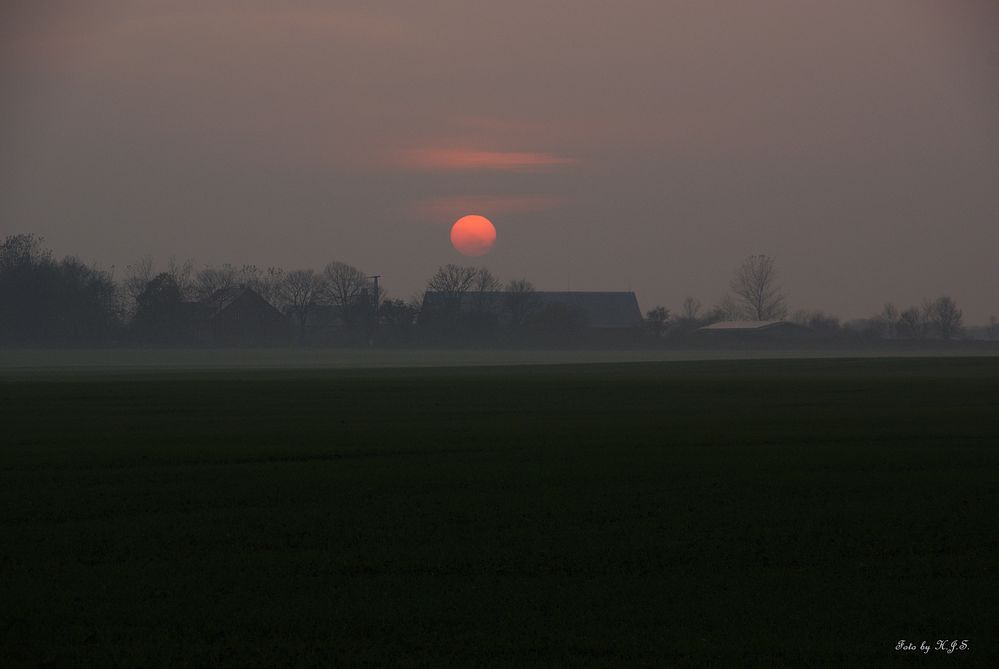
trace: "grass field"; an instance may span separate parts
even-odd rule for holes
[[[999,666],[999,358],[907,359],[762,360],[417,369],[118,371],[0,374],[0,666],[400,666],[625,667]],[[900,640],[969,639],[969,651],[916,657],[893,649]]]

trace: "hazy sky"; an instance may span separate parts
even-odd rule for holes
[[[500,234],[494,251],[479,261],[504,278],[524,276],[547,289],[636,290],[644,309],[659,303],[676,308],[688,293],[710,305],[724,295],[734,266],[752,252],[775,255],[792,305],[854,317],[876,312],[889,299],[902,306],[943,292],[955,296],[973,323],[999,313],[999,4],[991,0],[786,0],[562,2],[453,0],[336,2],[227,0],[5,2],[0,10],[0,233],[42,233],[56,252],[120,267],[145,254],[220,263],[318,267],[336,258],[380,275],[392,296],[407,297],[443,262],[465,262],[448,244],[448,227],[460,214],[479,213],[492,218]]]

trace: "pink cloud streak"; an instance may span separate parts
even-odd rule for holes
[[[510,171],[529,171],[571,165],[576,161],[572,159],[542,152],[520,152],[490,151],[461,148],[423,148],[396,153],[392,162],[396,165],[407,169],[426,170],[487,170]]]

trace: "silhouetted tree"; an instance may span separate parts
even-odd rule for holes
[[[897,333],[899,337],[910,339],[924,339],[928,334],[928,322],[926,310],[916,307],[910,307],[900,312],[897,325]]]
[[[366,340],[374,325],[373,319],[375,311],[371,292],[369,288],[370,281],[363,271],[346,263],[334,261],[326,265],[323,271],[324,287],[324,302],[336,307],[342,321],[349,334],[353,337],[360,335]]]
[[[281,304],[283,286],[285,279],[284,270],[279,267],[273,266],[261,269],[254,265],[243,265],[237,270],[234,278],[237,285],[245,286],[258,294],[271,304],[277,307]]]
[[[932,311],[932,324],[937,333],[945,340],[950,340],[961,334],[963,314],[953,299],[948,296],[942,296],[933,302]]]
[[[152,256],[147,255],[126,266],[121,283],[121,293],[123,304],[123,310],[128,318],[133,318],[137,307],[137,300],[154,276],[154,262]]]
[[[383,342],[398,343],[406,343],[412,339],[418,313],[418,305],[398,299],[387,299],[380,305],[378,314],[379,320],[379,326],[378,339]]]
[[[466,329],[482,334],[489,331],[495,333],[499,317],[499,311],[506,306],[496,299],[495,293],[502,288],[502,282],[486,268],[479,268],[476,272],[470,291],[472,296],[469,312],[464,315]]]
[[[293,319],[297,327],[300,342],[304,341],[310,319],[316,307],[320,302],[326,289],[325,284],[321,276],[311,269],[289,271],[284,277],[281,288],[281,299],[286,311]]]
[[[363,295],[366,299],[369,295],[369,279],[362,271],[346,263],[334,261],[326,265],[323,271],[326,303],[336,306],[342,309],[351,305]]]
[[[50,251],[44,247],[42,238],[28,234],[7,236],[0,246],[0,341],[16,344],[66,344],[95,343],[110,340],[118,330],[119,321],[115,286],[108,273],[71,257],[55,262]]]
[[[874,342],[884,337],[884,326],[879,316],[871,318],[855,319],[847,322],[842,325],[842,332],[855,342],[861,343]]]
[[[49,332],[56,336],[50,341],[69,343],[95,343],[108,341],[116,332],[118,324],[118,305],[115,286],[109,273],[85,264],[77,258],[69,256],[59,262],[55,269],[55,281],[46,305],[52,315],[52,328]]]
[[[506,287],[506,308],[508,312],[510,328],[515,332],[522,330],[530,318],[541,306],[533,284],[525,279],[510,280]]]
[[[899,314],[897,308],[891,303],[886,303],[883,308],[879,318],[882,325],[882,337],[889,339],[893,339],[898,335]]]
[[[665,336],[670,322],[670,313],[668,309],[662,306],[657,306],[646,313],[645,321],[646,327],[653,339],[658,340]]]
[[[817,334],[827,337],[834,337],[840,334],[842,330],[839,318],[820,311],[799,310],[792,316],[791,321],[808,328]]]
[[[686,296],[681,307],[680,319],[689,322],[697,322],[702,305],[700,301],[691,296]]]
[[[747,258],[736,272],[731,284],[731,289],[740,303],[744,314],[749,319],[759,321],[781,319],[786,315],[787,311],[781,287],[777,283],[778,278],[773,258],[765,255],[755,255]]]
[[[448,264],[439,268],[428,282],[428,290],[439,292],[450,298],[459,298],[471,289],[475,283],[479,273],[478,268],[453,264]]]
[[[231,264],[225,264],[220,267],[206,267],[196,273],[194,281],[194,296],[199,300],[205,300],[219,292],[236,286],[238,282],[236,269]]]
[[[421,314],[421,322],[427,323],[434,322],[437,328],[443,327],[456,328],[460,322],[462,301],[465,295],[475,284],[479,270],[473,267],[448,264],[439,268],[429,280],[427,286],[427,290],[439,293],[441,297],[440,302],[434,308]]]
[[[476,271],[472,286],[472,290],[479,293],[483,293],[499,291],[502,287],[502,282],[496,277],[486,268],[479,268]]]
[[[7,274],[21,270],[28,270],[46,265],[52,262],[51,251],[44,247],[44,238],[33,234],[8,235],[0,246],[0,273]]]
[[[190,259],[183,262],[178,261],[175,257],[171,257],[167,264],[166,272],[174,279],[183,300],[192,299],[194,293],[194,280],[193,271],[194,263]]]
[[[672,319],[669,330],[669,336],[683,337],[689,334],[705,323],[705,318],[701,318],[701,311],[702,305],[700,301],[691,296],[687,296],[684,300],[678,313]]]
[[[704,322],[708,324],[723,321],[727,321],[738,320],[745,315],[741,308],[732,297],[726,295],[720,302],[713,307],[704,318]]]

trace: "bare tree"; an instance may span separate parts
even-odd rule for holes
[[[804,326],[816,333],[829,337],[835,336],[843,330],[839,318],[821,311],[803,310],[799,310],[789,319],[794,323]]]
[[[924,298],[921,305],[920,310],[921,319],[923,324],[925,336],[931,336],[935,323],[935,302],[928,298]]]
[[[747,258],[736,272],[731,284],[731,289],[741,304],[742,310],[749,319],[759,321],[781,319],[787,314],[784,294],[777,282],[777,274],[773,258],[765,255],[755,255]]]
[[[129,296],[134,299],[145,290],[146,286],[153,277],[153,270],[154,264],[152,256],[146,255],[141,258],[134,263],[126,265],[122,284],[123,288]]]
[[[25,268],[38,266],[52,262],[52,252],[44,246],[44,237],[30,233],[28,234],[7,235],[0,244],[0,273],[12,271]]]
[[[478,272],[477,268],[452,264],[448,264],[439,268],[428,282],[428,291],[442,293],[443,307],[450,312],[457,312],[460,308],[463,296],[474,286]]]
[[[532,316],[541,306],[533,284],[525,279],[510,280],[506,287],[506,307],[510,317],[510,326],[514,329],[519,329],[524,327]]]
[[[32,234],[7,235],[0,243],[0,346],[7,343],[18,345],[58,344],[108,341],[119,317],[115,286],[111,274],[94,266],[89,266],[70,255],[57,262],[43,243],[43,238]]]
[[[310,318],[320,301],[325,289],[323,278],[311,269],[289,271],[282,282],[281,296],[287,311],[293,318],[298,328],[300,342],[304,339]]]
[[[178,262],[175,257],[171,257],[168,263],[166,273],[169,274],[176,284],[181,295],[182,299],[188,299],[193,296],[194,292],[193,267],[193,261],[189,260],[182,263]]]
[[[674,333],[681,335],[689,333],[695,330],[702,322],[702,317],[701,315],[702,303],[691,295],[684,298],[680,309],[671,323],[671,328]]]
[[[366,274],[356,267],[340,261],[332,261],[323,270],[325,288],[324,301],[336,307],[340,319],[351,337],[362,337],[370,343],[377,325],[377,314],[378,300],[384,296],[376,295],[372,301],[371,281]]]
[[[686,296],[682,304],[680,316],[681,320],[689,322],[696,322],[698,318],[702,305],[700,301],[691,296]]]
[[[473,290],[479,293],[492,292],[499,291],[502,287],[502,282],[496,277],[486,268],[479,268],[476,272],[472,287]]]
[[[269,267],[265,270],[259,269],[256,265],[246,264],[237,267],[227,263],[219,267],[207,266],[195,274],[190,292],[196,299],[204,301],[219,293],[240,286],[250,288],[272,303],[277,305],[283,298],[284,271],[277,267]]]
[[[354,304],[357,299],[368,294],[368,287],[369,281],[366,275],[360,269],[339,261],[333,261],[326,265],[323,271],[326,293],[325,297],[328,303],[344,309]]]
[[[989,323],[986,330],[988,339],[993,340],[999,339],[999,320],[995,315],[991,315],[989,319]]]
[[[494,294],[502,288],[502,282],[486,268],[479,268],[476,272],[471,288],[473,295],[471,308],[477,320],[488,316],[498,318],[503,305],[496,300]]]
[[[478,271],[475,267],[461,266],[454,264],[448,264],[439,268],[428,282],[428,290],[444,293],[450,295],[461,295],[471,289],[475,282]]]
[[[657,306],[646,313],[645,323],[650,333],[654,339],[658,340],[665,336],[670,320],[670,313],[668,309],[662,306]]]
[[[530,294],[535,292],[535,288],[532,282],[526,279],[513,279],[508,282],[505,288],[506,292],[521,294]]]
[[[225,264],[218,268],[209,266],[197,272],[195,276],[193,292],[197,300],[206,300],[220,291],[229,289],[237,284],[237,271],[231,264]]]
[[[272,266],[262,270],[253,265],[247,265],[240,269],[240,283],[252,289],[271,304],[279,305],[282,299],[282,289],[285,278],[284,270],[279,267]]]
[[[900,312],[897,324],[897,330],[898,336],[911,339],[924,339],[928,333],[928,323],[926,310],[915,307],[910,307]]]
[[[743,312],[740,306],[734,301],[732,297],[727,295],[717,304],[712,308],[705,318],[708,323],[736,320],[743,316]]]
[[[899,318],[899,314],[897,308],[890,302],[885,304],[878,319],[882,327],[882,336],[887,339],[892,339],[896,338],[897,334]]]
[[[135,262],[126,266],[121,284],[121,288],[123,300],[123,311],[130,318],[134,317],[137,308],[139,296],[143,294],[154,275],[153,271],[154,265],[152,256],[146,255]]]
[[[953,299],[948,296],[941,296],[932,303],[932,312],[931,322],[937,333],[945,340],[950,340],[960,335],[962,328],[962,322],[963,314]]]

